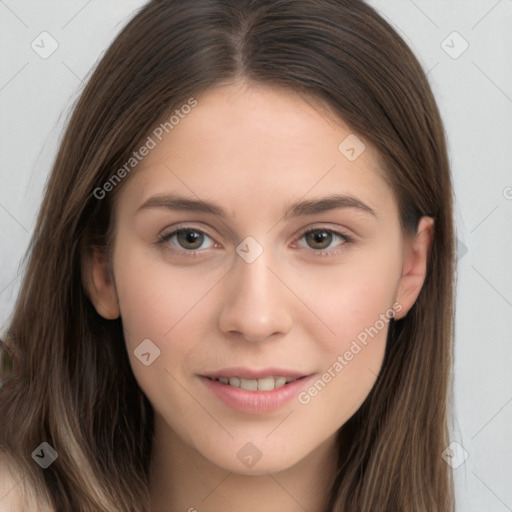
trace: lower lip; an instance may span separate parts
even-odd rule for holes
[[[296,397],[302,388],[306,386],[315,375],[311,375],[296,380],[279,388],[269,391],[250,391],[234,387],[206,377],[200,377],[209,390],[210,390],[223,402],[230,407],[242,412],[256,414],[269,413],[278,410]]]

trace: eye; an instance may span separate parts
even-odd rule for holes
[[[211,237],[202,230],[192,227],[182,227],[163,234],[158,238],[157,243],[168,247],[173,251],[184,254],[188,256],[195,256],[207,249],[214,247],[215,243]],[[313,249],[316,254],[325,256],[338,254],[341,250],[341,246],[354,241],[350,236],[334,230],[325,228],[312,228],[302,233],[299,240],[305,239],[306,246],[299,244],[300,248]]]
[[[301,235],[300,240],[304,239],[308,248],[314,249],[316,254],[326,255],[338,253],[340,249],[332,249],[334,248],[342,246],[353,241],[352,237],[334,230],[322,228],[314,228],[306,231]]]
[[[183,227],[185,228],[180,228],[168,233],[164,233],[158,240],[159,243],[165,243],[169,244],[178,250],[194,253],[197,250],[202,250],[210,248],[213,246],[213,240],[204,232],[198,229],[190,227]],[[205,246],[202,245],[208,240],[211,242]]]

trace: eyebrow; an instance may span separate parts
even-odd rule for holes
[[[340,195],[334,194],[322,198],[307,200],[300,200],[292,203],[287,206],[283,215],[282,219],[287,220],[295,217],[318,214],[337,209],[353,209],[367,213],[377,218],[375,211],[369,206],[355,197],[350,195]],[[219,205],[206,201],[192,199],[174,194],[152,196],[138,208],[137,213],[146,209],[159,208],[163,208],[175,211],[185,211],[209,213],[224,219],[228,217],[227,211]]]

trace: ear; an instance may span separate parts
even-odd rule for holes
[[[426,277],[428,259],[434,235],[434,219],[426,216],[421,218],[418,224],[417,233],[414,237],[407,237],[404,249],[404,261],[402,269],[402,274],[399,280],[397,289],[396,300],[403,307],[395,315],[395,319],[399,319],[405,317],[414,304],[420,292]]]
[[[92,248],[82,260],[82,281],[87,294],[98,314],[107,319],[112,320],[116,319],[120,316],[120,312],[115,284],[105,251],[97,248]]]

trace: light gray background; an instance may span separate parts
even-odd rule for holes
[[[372,4],[395,26],[418,56],[429,76],[445,122],[449,143],[456,198],[455,212],[459,242],[455,383],[455,421],[452,438],[456,442],[451,453],[456,475],[458,512],[512,512],[512,264],[512,0],[370,0]],[[0,0],[0,142],[0,329],[6,326],[19,286],[20,262],[29,241],[44,187],[69,110],[93,67],[108,45],[143,1],[139,0],[88,0],[45,1],[39,0]],[[58,49],[45,60],[30,47],[33,41],[42,48],[40,33],[46,30],[58,43]],[[459,57],[465,41],[470,45]]]

